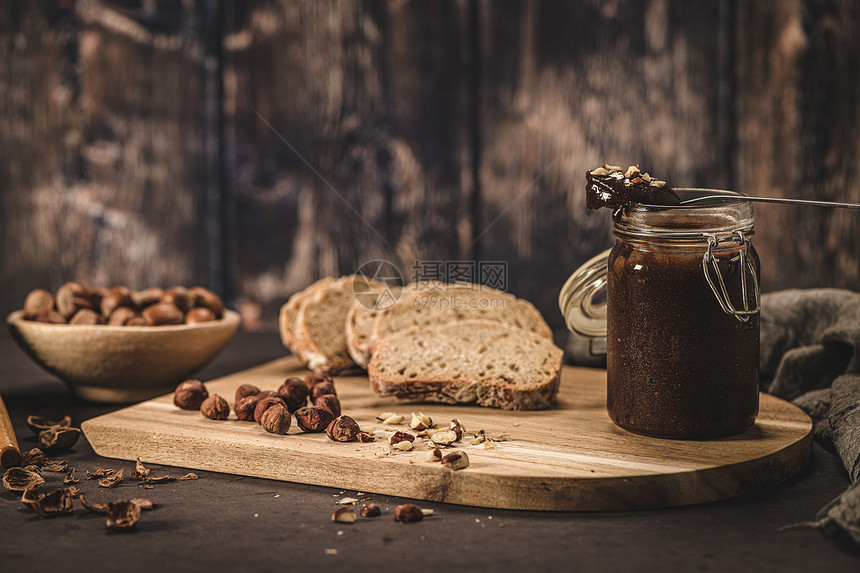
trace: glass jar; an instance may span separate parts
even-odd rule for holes
[[[704,438],[737,434],[753,424],[758,411],[759,319],[760,300],[759,259],[750,241],[754,233],[753,204],[743,198],[694,201],[699,197],[716,194],[714,190],[676,189],[681,200],[695,202],[678,206],[633,205],[617,209],[613,215],[615,247],[588,262],[570,277],[560,296],[561,309],[573,331],[592,338],[605,337],[607,360],[607,410],[612,420],[622,428],[640,434],[670,438]],[[594,302],[606,285],[606,306]]]

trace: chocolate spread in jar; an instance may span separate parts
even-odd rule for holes
[[[694,249],[657,249],[645,251],[619,240],[608,258],[607,323],[607,406],[610,417],[621,427],[640,434],[677,438],[703,438],[735,434],[752,425],[758,411],[759,318],[757,313],[743,323],[721,309],[703,276],[701,251]],[[739,266],[721,262],[720,266],[732,300],[741,300]],[[751,245],[748,256],[758,274],[760,261]],[[720,261],[727,261],[734,253],[720,254]]]

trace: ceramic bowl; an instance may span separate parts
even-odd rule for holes
[[[16,341],[42,368],[66,381],[74,393],[87,400],[116,403],[141,401],[173,390],[178,383],[186,379],[216,356],[235,334],[240,322],[238,313],[226,310],[220,320],[190,325],[158,326],[123,326],[48,324],[23,319],[21,311],[12,312],[7,318],[7,323]]]

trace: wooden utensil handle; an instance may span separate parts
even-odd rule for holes
[[[21,460],[21,455],[9,415],[1,396],[0,396],[0,465],[7,467],[11,467],[17,464]]]

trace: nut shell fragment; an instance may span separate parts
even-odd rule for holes
[[[64,449],[71,448],[77,441],[82,431],[76,428],[56,426],[40,432],[39,436],[40,446],[46,450],[55,448],[58,449]]]
[[[450,430],[441,430],[432,434],[430,437],[431,441],[436,445],[445,447],[450,445],[459,440],[458,434],[454,430],[448,429]]]
[[[339,507],[333,514],[332,517],[332,522],[343,523],[354,523],[357,519],[356,513],[351,506]]]
[[[141,512],[141,507],[136,503],[130,500],[119,500],[108,504],[108,509],[106,515],[106,525],[111,529],[119,531],[126,531],[134,527],[140,518]]]
[[[12,467],[7,470],[3,476],[2,480],[2,484],[4,488],[10,491],[22,491],[37,489],[44,485],[45,481],[40,474],[36,471],[18,467]]]
[[[444,456],[441,461],[442,465],[453,470],[460,470],[469,466],[469,459],[466,453],[462,451],[455,451]]]

